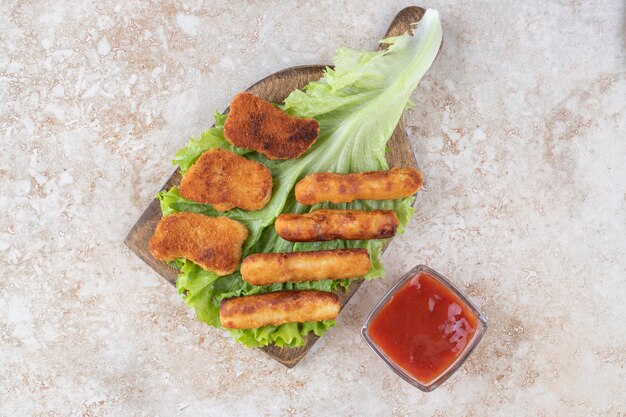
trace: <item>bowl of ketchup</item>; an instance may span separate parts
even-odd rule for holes
[[[362,336],[378,356],[397,374],[406,381],[420,389],[427,392],[434,390],[453,374],[464,362],[476,348],[487,328],[487,323],[484,317],[462,292],[457,289],[442,275],[423,265],[418,265],[402,277],[385,295],[373,309],[362,328]]]

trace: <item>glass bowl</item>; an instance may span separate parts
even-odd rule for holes
[[[474,350],[479,343],[487,329],[487,323],[486,319],[470,300],[445,277],[428,267],[423,265],[418,265],[409,271],[392,287],[387,292],[377,304],[367,318],[361,330],[362,336],[375,353],[399,376],[407,382],[425,392],[430,392],[439,386],[461,367]],[[383,306],[387,304],[398,290],[402,288],[407,281],[420,274],[424,273],[432,277],[446,288],[454,295],[460,299],[465,305],[476,317],[476,328],[475,332],[467,344],[461,352],[445,370],[425,385],[393,361],[377,344],[372,338],[369,333],[369,328],[373,320],[377,315]]]

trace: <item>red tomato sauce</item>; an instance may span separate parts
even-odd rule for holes
[[[427,385],[447,369],[450,364],[457,358],[471,339],[476,331],[478,319],[465,303],[436,279],[425,273],[420,273],[405,283],[379,311],[368,328],[370,336],[391,360],[423,384]]]

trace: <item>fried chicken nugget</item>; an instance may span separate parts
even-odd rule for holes
[[[179,189],[182,196],[190,200],[206,204],[211,204],[217,211],[226,211],[236,207],[246,210],[258,210],[264,207],[271,199],[272,187],[272,177],[268,168],[262,164],[245,158],[227,150],[215,148],[203,153],[187,172],[182,179]]]
[[[224,217],[212,217],[190,212],[178,212],[161,218],[154,234],[150,241],[150,251],[154,258],[161,260],[173,260],[179,258],[186,258],[196,263],[206,270],[212,271],[221,276],[231,274],[237,269],[242,253],[242,246],[248,234],[247,228],[240,222]]]
[[[388,210],[361,211],[357,210],[318,210],[303,214],[280,214],[275,221],[275,230],[283,239],[294,242],[326,241],[337,239],[351,240],[388,238],[394,236],[399,223],[395,211]]]
[[[346,174],[328,173],[315,173],[307,176],[296,184],[295,195],[298,202],[304,205],[313,205],[321,202],[344,203],[356,200],[385,200],[406,197],[416,193],[421,187],[423,181],[420,172],[412,168],[394,168],[388,171],[376,171]]]
[[[256,295],[230,298],[222,301],[220,307],[220,321],[223,327],[234,329],[248,329],[271,325],[277,326],[283,323],[317,321],[334,319],[338,316],[340,309],[340,304],[338,296],[330,292],[306,290],[308,291],[282,291]]]
[[[224,135],[227,141],[235,146],[255,150],[270,159],[279,160],[299,158],[316,140],[319,130],[319,123],[315,120],[291,116],[281,110],[276,108],[268,102],[245,91],[236,95],[230,105],[230,109],[224,127]]]
[[[253,285],[260,285],[264,286],[276,283],[295,282],[362,277],[370,270],[371,264],[367,249],[338,249],[332,250],[285,253],[258,253],[247,256],[243,261],[241,267],[242,279]]]

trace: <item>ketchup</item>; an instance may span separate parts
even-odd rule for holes
[[[407,281],[389,300],[379,311],[370,324],[368,330],[371,338],[387,356],[406,372],[414,377],[423,384],[427,385],[446,370],[452,364],[472,338],[477,328],[478,319],[465,303],[440,282],[431,276],[422,272]]]

